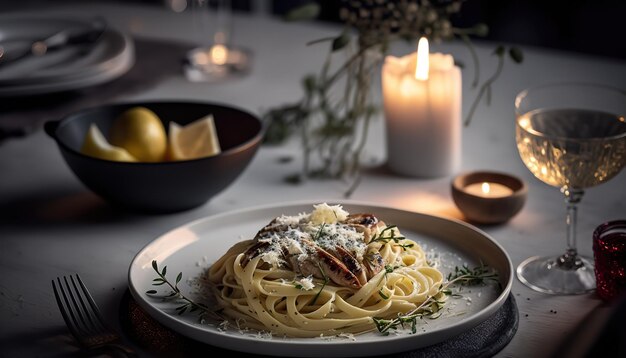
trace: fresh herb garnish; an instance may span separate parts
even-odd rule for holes
[[[400,247],[405,251],[408,249],[406,248],[410,248],[414,247],[414,244],[412,243],[408,243],[410,244],[402,244],[394,245]]]
[[[483,264],[481,260],[480,265],[471,269],[466,265],[460,267],[456,266],[454,272],[449,273],[446,280],[449,282],[455,281],[462,285],[476,285],[490,282],[497,283],[500,287],[501,285],[499,281],[497,272]]]
[[[403,236],[396,236],[396,230],[393,230],[398,226],[394,225],[390,225],[381,231],[379,235],[374,235],[370,241],[370,243],[377,242],[381,242],[384,244],[388,243],[392,241],[397,244],[402,240],[407,238]],[[408,247],[413,247],[410,243]],[[384,235],[389,232],[388,236]]]
[[[322,236],[323,235],[323,231],[326,225],[326,223],[322,223],[319,228],[319,229],[316,234],[313,238],[314,242],[315,241],[319,240]],[[321,268],[320,269],[321,271]]]
[[[316,302],[321,293],[330,280],[329,279],[326,275],[318,261],[318,266],[323,277],[324,281],[320,289],[315,296],[310,304],[310,305],[314,305]]]
[[[455,267],[454,273],[450,273],[447,278],[447,282],[441,285],[439,289],[435,294],[430,296],[420,305],[407,313],[401,314],[394,318],[388,319],[377,317],[372,318],[377,330],[384,335],[389,335],[390,331],[396,330],[400,327],[405,328],[405,325],[410,324],[412,333],[416,333],[417,318],[421,319],[425,317],[435,319],[441,316],[443,306],[444,302],[437,299],[440,294],[444,294],[453,297],[462,297],[454,292],[449,288],[454,285],[473,285],[484,284],[490,282],[497,282],[500,287],[498,276],[495,270],[489,268],[481,262],[480,266],[470,269],[465,265],[461,268]]]
[[[158,277],[153,280],[153,286],[160,286],[166,284],[170,287],[172,291],[165,295],[160,297],[167,300],[177,300],[182,304],[175,308],[179,316],[187,312],[191,312],[200,311],[201,314],[209,312],[209,308],[204,304],[193,301],[182,293],[177,284],[182,280],[182,272],[179,272],[173,284],[166,278],[167,266],[164,266],[160,271],[156,260],[152,260],[152,269],[157,273]],[[157,290],[149,290],[145,293],[152,296],[157,295]]]
[[[379,295],[385,300],[387,300],[391,297],[387,295],[383,292],[383,288],[382,288],[378,291]]]
[[[383,286],[387,283],[387,275],[392,272],[396,269],[400,267],[398,266],[385,265],[384,267],[385,271],[383,276],[381,277],[381,281],[385,281],[383,284]],[[378,292],[378,293],[382,298],[386,300],[390,298],[390,296],[385,294],[383,291],[384,286],[383,288],[382,286],[381,288]]]

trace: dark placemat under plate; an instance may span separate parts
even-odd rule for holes
[[[519,321],[518,309],[513,295],[509,295],[502,307],[487,319],[470,330],[443,342],[412,351],[393,354],[384,356],[390,358],[439,357],[489,357],[494,355],[505,347],[516,333]],[[152,318],[137,304],[128,290],[123,297],[120,307],[121,323],[126,335],[138,345],[154,356],[181,357],[189,357],[202,355],[221,356],[231,356],[261,357],[263,356],[236,352],[213,346],[196,341],[179,334],[165,327]]]

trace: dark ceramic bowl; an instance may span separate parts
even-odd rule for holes
[[[45,131],[56,141],[67,164],[84,185],[109,202],[134,210],[156,213],[176,212],[200,206],[233,183],[249,164],[260,144],[263,131],[262,123],[256,116],[241,110],[221,105],[191,102],[148,102],[110,105],[89,109],[70,115],[61,120],[45,123]],[[152,163],[134,163],[107,161],[81,154],[80,149],[90,125],[95,122],[103,133],[107,133],[113,121],[124,111],[134,106],[142,106],[150,109],[157,114],[167,130],[170,120],[182,125],[192,122],[209,114],[213,114],[218,137],[222,151],[219,155],[192,160]]]

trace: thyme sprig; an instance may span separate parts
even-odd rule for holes
[[[457,282],[462,285],[466,285],[470,286],[483,284],[491,282],[501,285],[496,271],[488,267],[481,261],[479,266],[477,266],[471,269],[466,264],[460,267],[456,266],[454,272],[449,273],[447,277],[447,282]]]
[[[449,287],[456,285],[474,285],[485,284],[489,282],[496,282],[500,285],[497,273],[494,269],[488,267],[481,262],[480,265],[471,269],[465,265],[461,267],[456,266],[454,272],[449,274],[445,283],[442,284],[435,294],[431,295],[420,305],[407,313],[401,314],[394,318],[389,319],[377,317],[372,318],[378,332],[386,336],[392,331],[409,326],[411,327],[411,332],[416,334],[417,324],[417,320],[426,317],[433,319],[441,317],[444,302],[438,299],[442,294],[454,297],[462,297],[454,292]]]
[[[396,236],[396,230],[393,230],[398,227],[395,225],[390,225],[383,229],[378,235],[374,235],[370,241],[370,243],[377,242],[382,242],[384,245],[392,241],[397,244],[399,244],[401,240],[405,240],[407,238],[403,236]],[[412,244],[407,244],[406,247],[412,247]],[[386,233],[389,233],[386,237]]]
[[[386,281],[378,292],[380,297],[386,300],[390,298],[390,296],[384,293],[383,290],[384,286],[387,282],[387,275],[392,272],[396,269],[400,267],[401,266],[397,266],[385,265],[384,268],[385,271],[383,277],[380,279]]]
[[[165,295],[160,297],[166,300],[177,300],[181,304],[175,308],[179,316],[187,312],[192,312],[199,311],[201,315],[210,311],[208,307],[202,303],[196,302],[183,294],[178,286],[183,277],[182,272],[179,272],[173,284],[166,278],[167,266],[164,266],[160,271],[159,269],[157,261],[153,259],[152,264],[153,270],[157,273],[158,277],[153,280],[153,286],[161,286],[166,284],[171,288],[171,292]],[[151,296],[156,296],[159,292],[153,289],[145,292]]]
[[[401,247],[403,251],[406,251],[408,247],[409,248],[415,247],[414,246],[414,244],[412,243],[408,243],[410,244],[399,244],[394,246]]]
[[[311,302],[310,305],[314,305],[316,302],[321,293],[324,289],[327,284],[328,284],[330,280],[326,274],[325,273],[320,264],[318,262],[318,266],[322,276],[323,276],[324,281],[320,289],[315,296]]]

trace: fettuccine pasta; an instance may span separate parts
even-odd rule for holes
[[[235,245],[210,267],[207,277],[214,287],[215,297],[225,316],[249,328],[292,337],[308,337],[329,336],[345,333],[359,334],[375,329],[372,317],[391,318],[414,309],[431,297],[439,295],[444,278],[441,272],[427,264],[423,249],[414,241],[404,238],[396,227],[387,225],[370,214],[349,215],[339,206],[320,204],[310,213],[276,218],[258,233],[254,239],[240,242]]]

